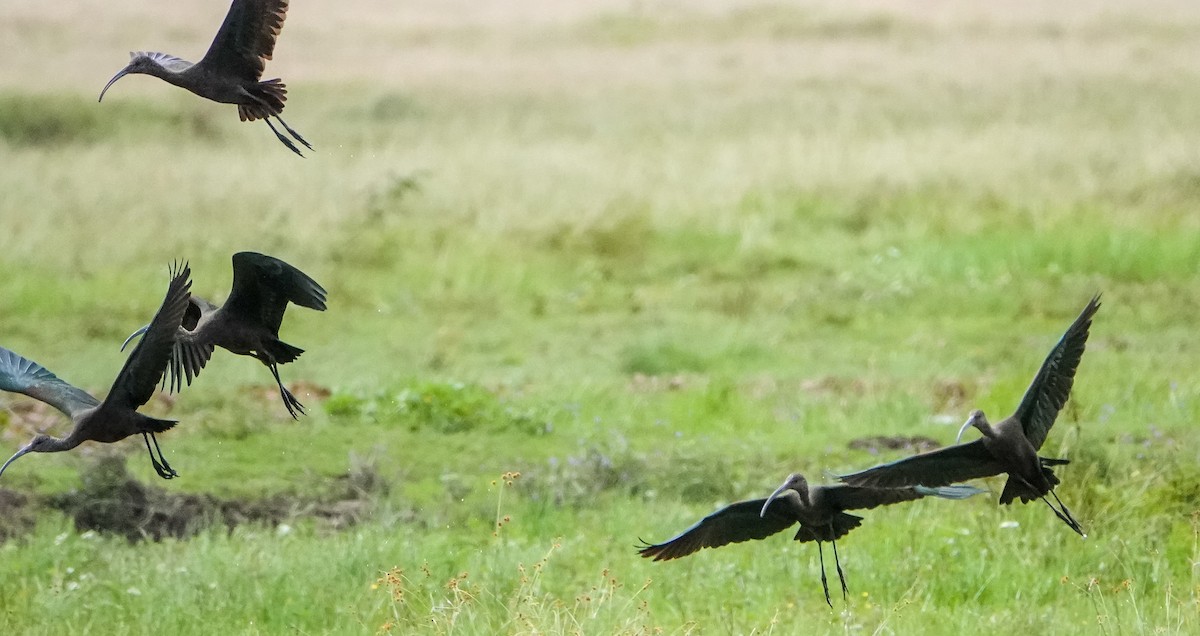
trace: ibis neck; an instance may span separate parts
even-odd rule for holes
[[[181,87],[179,73],[168,69],[159,64],[156,63],[148,65],[144,73],[157,77],[167,82]]]
[[[955,444],[960,444],[964,435],[968,429],[973,427],[980,431],[985,437],[990,437],[991,432],[990,428],[985,422],[981,425],[977,425],[973,419],[968,419],[960,428],[956,437]]]
[[[60,452],[72,450],[81,444],[85,440],[83,436],[79,434],[79,427],[76,427],[70,434],[63,438],[51,438],[50,442],[36,452]]]

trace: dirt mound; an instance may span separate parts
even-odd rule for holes
[[[0,542],[25,533],[32,529],[36,520],[35,510],[30,498],[16,491],[0,489]]]
[[[82,486],[78,491],[50,497],[49,505],[71,516],[78,530],[122,535],[131,541],[147,539],[160,540],[165,537],[182,538],[190,537],[210,526],[220,524],[230,529],[246,523],[274,526],[298,517],[312,517],[334,529],[347,527],[369,517],[371,506],[367,500],[341,499],[334,501],[316,501],[283,495],[251,500],[222,499],[208,494],[175,493],[142,484],[127,474],[124,458],[109,456],[100,459],[82,473]]]

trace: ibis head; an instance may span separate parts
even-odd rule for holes
[[[760,512],[760,517],[765,517],[767,510],[772,502],[789,490],[796,492],[804,506],[812,505],[809,499],[809,488],[806,479],[801,475],[797,473],[792,473],[788,477],[766,500]]]
[[[131,59],[130,63],[111,78],[102,90],[98,101],[102,101],[104,95],[109,88],[119,79],[129,74],[148,74],[157,75],[161,74],[162,65],[149,54],[141,52],[130,52]]]
[[[19,450],[0,467],[0,475],[18,458],[30,452],[49,452],[56,446],[59,441],[45,434],[38,434],[25,446]]]
[[[984,413],[980,410],[976,409],[970,415],[959,430],[956,440],[956,444],[961,443],[961,438],[968,428],[974,427],[987,437],[991,437],[993,432],[991,427]]]

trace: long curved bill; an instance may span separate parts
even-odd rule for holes
[[[145,333],[149,329],[149,325],[145,325],[134,332],[128,336],[121,346],[120,350],[123,351],[126,347],[134,338],[139,336]]]
[[[3,464],[3,466],[0,466],[0,475],[2,475],[9,465],[15,461],[15,460],[31,451],[31,446],[25,446],[18,451]]]
[[[789,484],[786,482],[778,487],[766,500],[760,512],[760,518],[765,517],[765,513],[772,502],[783,492],[788,488]]]
[[[966,430],[971,427],[972,421],[973,418],[968,418],[966,422],[963,424],[958,433],[955,444],[961,443],[961,439]]]
[[[130,73],[130,69],[128,66],[119,72],[113,77],[109,81],[102,90],[99,97],[98,101],[102,101],[104,95],[111,85],[121,78]]]

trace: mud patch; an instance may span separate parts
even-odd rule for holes
[[[904,450],[915,453],[928,451],[941,447],[937,440],[924,436],[870,436],[849,441],[848,447],[855,450],[862,450],[874,455],[878,454],[883,450]]]
[[[282,495],[252,500],[223,499],[207,494],[175,493],[140,483],[128,474],[123,457],[106,456],[99,459],[82,472],[82,486],[78,491],[50,497],[47,505],[70,516],[77,530],[120,535],[132,541],[190,537],[211,526],[222,525],[229,529],[245,524],[273,526],[299,518],[313,518],[329,529],[341,529],[358,523],[370,517],[373,505],[366,499],[314,500]]]
[[[36,520],[34,507],[29,497],[13,490],[0,489],[0,542],[27,533],[34,527]]]

